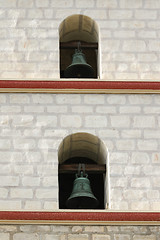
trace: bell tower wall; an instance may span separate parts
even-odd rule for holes
[[[82,91],[62,92],[58,93],[44,88],[40,93],[34,88],[27,92],[25,90],[25,83],[34,80],[38,82],[59,81],[64,82],[64,78],[60,78],[60,47],[59,38],[61,24],[72,15],[85,16],[93,21],[79,22],[79,29],[85,29],[88,37],[94,30],[94,39],[98,40],[98,54],[97,59],[98,77],[87,81],[95,81],[97,86],[101,82],[128,83],[152,83],[156,82],[159,87],[160,73],[160,23],[159,19],[160,1],[156,0],[68,0],[0,0],[0,213],[16,211],[60,212],[58,194],[58,153],[60,145],[67,136],[77,133],[83,133],[93,135],[102,142],[107,156],[107,183],[105,188],[108,204],[102,212],[158,212],[160,208],[160,178],[159,174],[160,160],[160,89],[154,89],[133,91],[125,89],[125,92],[118,91],[98,92]],[[0,219],[0,240],[7,240],[52,240],[72,240],[76,238],[80,240],[159,240],[159,226],[149,226],[144,222],[140,222],[141,226],[134,226],[135,222],[125,227],[121,221],[118,226],[98,223],[93,226],[76,223],[73,227],[70,223],[58,225],[44,222],[38,223],[20,221],[15,224]],[[12,81],[14,86],[15,81],[25,81],[22,89],[1,88],[2,81]],[[103,156],[104,151],[101,147],[102,152],[95,156]],[[74,20],[70,29],[74,30]],[[65,31],[65,24],[61,30]],[[73,83],[78,79],[72,79]]]
[[[80,35],[77,29],[86,33],[85,38],[89,39],[92,32],[94,37],[91,40],[98,38],[100,52],[98,62],[100,69],[99,75],[102,80],[143,81],[159,81],[159,43],[158,39],[159,35],[159,4],[157,0],[149,1],[145,1],[141,0],[137,1],[117,0],[109,1],[97,0],[81,1],[73,0],[65,1],[67,0],[55,1],[49,0],[45,1],[39,0],[30,0],[26,2],[23,0],[16,0],[11,3],[7,0],[1,6],[0,31],[1,31],[0,46],[0,78],[4,79],[59,79],[60,75],[59,52],[59,35],[65,37],[65,41],[69,41],[73,38],[66,32],[72,30],[72,34],[76,31],[76,36]],[[85,16],[86,22],[81,19],[77,20],[69,21],[72,16]],[[62,27],[63,20],[66,24]],[[78,27],[74,25],[79,23]]]

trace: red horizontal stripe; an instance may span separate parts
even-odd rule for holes
[[[160,213],[158,212],[29,212],[9,211],[1,211],[0,214],[0,220],[39,220],[43,221],[47,220],[54,221],[100,221],[110,221],[118,222],[120,221],[125,222],[140,221],[144,221],[142,222],[148,221],[152,222],[153,221],[160,222]]]
[[[144,89],[155,90],[160,90],[160,82],[144,82],[136,81],[138,82],[120,81],[43,81],[15,80],[0,80],[0,88],[13,88],[34,89],[107,89],[136,89],[134,90],[139,89],[146,90]]]

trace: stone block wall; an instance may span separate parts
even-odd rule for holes
[[[159,149],[160,145],[160,99],[159,94],[44,94],[0,93],[0,211],[7,210],[19,210],[58,211],[58,148],[63,139],[70,134],[81,132],[91,133],[100,138],[104,143],[108,152],[108,173],[109,188],[105,191],[109,196],[109,209],[125,211],[131,210],[136,211],[147,210],[158,211],[160,207],[160,179],[159,175],[160,157]],[[0,0],[0,79],[39,79],[47,80],[51,79],[60,80],[59,57],[59,27],[63,20],[73,14],[80,14],[88,16],[96,22],[99,28],[100,78],[104,80],[135,80],[139,81],[148,80],[152,81],[159,80],[160,66],[159,61],[160,57],[159,30],[160,25],[159,18],[160,1],[156,0],[80,0]],[[57,226],[52,225],[0,225],[0,240],[7,240],[52,240],[71,240],[75,239],[82,240],[156,240],[160,239],[158,226]]]
[[[108,152],[108,158],[106,162],[109,166],[108,170],[109,176],[109,190],[106,189],[107,197],[109,194],[109,209],[114,210],[159,210],[160,204],[160,191],[159,193],[160,181],[159,173],[160,159],[159,149],[160,147],[160,133],[159,129],[160,125],[160,98],[158,94],[53,94],[44,94],[0,93],[0,100],[1,103],[0,128],[0,210],[58,210],[58,148],[65,137],[73,133],[82,132],[90,133],[100,138],[105,145]]]
[[[67,240],[65,239],[71,240],[75,239],[82,240],[123,240],[159,240],[160,236],[159,231],[160,230],[158,226],[67,226],[45,225],[0,225],[0,238],[3,240],[22,240],[20,239],[29,240],[27,239],[34,240]]]
[[[1,12],[0,17],[0,78],[5,78],[28,79],[32,78],[37,79],[59,79],[59,26],[64,19],[69,16],[75,14],[81,14],[89,16],[98,23],[99,31],[100,70],[101,71],[100,78],[107,80],[159,80],[160,64],[159,65],[160,53],[159,39],[160,34],[159,29],[159,14],[160,4],[158,0],[147,1],[143,0],[134,1],[130,0],[86,0],[88,1],[66,0],[28,0],[27,2],[24,0],[5,1],[1,0],[0,3]]]

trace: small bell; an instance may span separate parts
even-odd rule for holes
[[[72,64],[69,65],[66,69],[64,73],[65,78],[93,78],[94,76],[94,71],[91,65],[87,64],[85,57],[85,56],[80,49],[80,42],[78,45],[78,49],[76,49],[72,59]]]
[[[76,179],[74,180],[73,189],[71,194],[69,198],[67,199],[66,204],[67,208],[72,209],[93,209],[97,207],[99,203],[99,202],[95,196],[94,196],[90,186],[90,182],[86,173],[85,175],[85,171],[81,171],[80,174],[76,174]],[[79,166],[81,165],[80,163]]]

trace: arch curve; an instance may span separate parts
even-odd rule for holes
[[[69,159],[75,158],[77,157],[89,159],[98,164],[106,164],[107,152],[106,146],[105,145],[102,141],[101,139],[94,135],[88,133],[82,132],[78,132],[80,133],[76,133],[66,136],[61,143],[59,147],[58,154],[58,158],[59,164],[61,164],[65,162]]]
[[[75,49],[78,48],[78,44],[80,41],[81,45],[81,47],[85,56],[86,62],[93,68],[94,72],[94,73],[92,78],[100,78],[100,63],[99,38],[99,29],[98,25],[95,20],[85,15],[79,14],[75,14],[70,16],[69,16],[62,21],[59,26],[59,31],[60,53],[60,78],[66,78],[65,73],[66,68],[72,63],[73,54],[75,53]]]
[[[97,23],[92,19],[89,17],[85,15],[79,14],[75,14],[70,16],[69,16],[65,19],[62,22],[59,27],[59,33],[60,41],[62,42],[66,42],[75,40],[89,42],[98,42],[98,40],[99,32]]]

